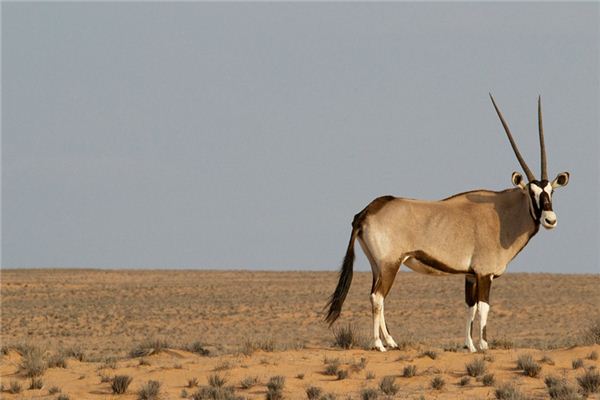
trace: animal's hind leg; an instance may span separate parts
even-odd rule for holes
[[[467,308],[466,335],[465,343],[465,347],[471,352],[475,352],[477,351],[473,343],[472,337],[473,323],[477,310],[477,290],[476,277],[469,275],[465,275],[465,300]]]
[[[380,272],[381,276],[379,287],[375,290],[375,294],[381,296],[380,327],[381,332],[388,347],[393,348],[397,348],[398,346],[390,334],[385,321],[384,312],[384,302],[392,286],[401,263],[388,263],[383,265]]]

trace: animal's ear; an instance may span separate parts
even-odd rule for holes
[[[556,178],[552,181],[551,186],[552,184],[552,188],[560,187],[561,186],[565,186],[568,184],[570,176],[568,172],[563,172],[558,174]]]
[[[527,186],[526,185],[521,174],[517,172],[513,172],[512,175],[512,181],[513,185],[520,187],[522,189],[523,189]]]

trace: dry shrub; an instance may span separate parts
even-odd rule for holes
[[[48,389],[49,394],[51,395],[62,392],[61,391],[61,387],[60,389],[58,386],[53,386]]]
[[[315,400],[320,398],[322,391],[322,389],[318,387],[312,386],[311,386],[306,389],[306,393],[308,400]]]
[[[495,375],[490,373],[483,376],[482,381],[483,385],[486,386],[493,386],[495,383]]]
[[[393,376],[385,376],[381,381],[379,385],[380,390],[385,394],[388,395],[395,395],[399,390],[399,386],[395,384],[395,377]]]
[[[199,341],[195,341],[190,344],[184,347],[184,350],[198,354],[202,356],[208,356],[210,352],[206,349],[204,348],[202,343]]]
[[[324,361],[325,365],[324,375],[337,375],[340,365],[340,361],[338,358],[332,359],[327,359],[327,357]]]
[[[600,318],[595,319],[583,333],[583,344],[600,344]]]
[[[437,352],[436,352],[432,350],[428,350],[423,352],[420,354],[420,357],[424,357],[426,356],[434,360],[436,359],[438,355]]]
[[[412,377],[416,375],[417,369],[416,365],[409,365],[404,367],[402,376],[405,377]]]
[[[577,377],[577,381],[580,387],[582,392],[586,395],[593,393],[596,393],[600,391],[600,374],[597,370],[589,368],[582,376]]]
[[[496,388],[494,393],[497,400],[528,400],[518,389],[518,388],[511,384],[505,384]]]
[[[111,388],[114,394],[122,394],[126,392],[128,387],[132,381],[132,377],[131,377],[127,375],[117,375],[112,379]]]
[[[358,330],[355,326],[351,324],[347,324],[346,326],[337,327],[333,329],[334,341],[334,346],[340,347],[345,349],[349,349],[357,347],[363,347],[368,346],[368,341],[364,335],[360,334]]]
[[[137,400],[158,400],[160,393],[160,386],[161,386],[160,382],[154,380],[150,380],[146,383],[140,388],[137,393]]]
[[[47,368],[46,360],[45,362],[44,357],[44,351],[37,347],[30,347],[23,353],[20,368],[27,377],[37,377],[43,375]]]
[[[193,377],[188,379],[187,386],[189,388],[193,388],[198,386],[199,384],[199,382],[197,378],[195,377]]]
[[[348,370],[340,369],[337,372],[337,378],[338,380],[342,380],[346,379],[349,375],[349,374]]]
[[[269,379],[267,385],[267,389],[266,400],[279,400],[283,399],[283,390],[285,383],[285,376],[274,376]]]
[[[493,339],[490,343],[490,348],[493,349],[505,349],[505,350],[514,348],[514,343],[512,340],[505,338],[501,338],[499,339]]]
[[[31,378],[29,389],[32,390],[37,389],[41,389],[43,386],[43,380],[40,378]]]
[[[567,384],[566,380],[557,378],[552,376],[547,376],[544,381],[547,387],[549,396],[551,399],[562,400],[580,400],[580,396],[576,392],[575,388]]]
[[[476,377],[480,376],[484,374],[486,370],[485,362],[484,362],[483,358],[480,358],[466,364],[465,366],[467,374],[472,377]]]
[[[74,346],[63,351],[63,353],[66,357],[71,358],[73,358],[81,362],[85,361],[86,360],[86,356],[84,351],[83,350],[80,346]]]
[[[21,392],[22,391],[22,387],[20,383],[17,381],[13,380],[12,382],[11,380],[8,390],[8,392],[12,394],[17,394]]]
[[[211,374],[208,378],[208,380],[209,386],[214,387],[224,387],[227,382],[227,380],[225,377],[218,374]]]
[[[432,379],[431,384],[431,386],[433,389],[440,390],[445,386],[445,380],[440,376],[436,376]]]
[[[542,369],[541,365],[534,361],[532,356],[529,354],[523,354],[518,357],[517,364],[517,368],[523,370],[524,375],[531,377],[537,377]]]
[[[258,377],[256,376],[249,376],[245,378],[240,382],[240,384],[241,388],[246,389],[252,388],[254,386],[258,383]]]
[[[361,399],[364,400],[375,400],[378,398],[378,394],[377,390],[370,388],[366,388],[368,389],[363,389],[360,393]]]
[[[65,355],[63,352],[59,352],[49,357],[47,364],[48,368],[67,368],[67,360]]]
[[[572,360],[572,368],[575,369],[583,368],[584,364],[583,360],[579,358],[579,359]]]
[[[169,344],[166,340],[162,339],[153,338],[151,339],[147,339],[141,343],[138,344],[130,351],[129,356],[132,358],[142,357],[160,353],[168,348]]]
[[[461,386],[465,386],[469,384],[470,382],[470,377],[468,376],[463,376],[459,382],[460,387]]]

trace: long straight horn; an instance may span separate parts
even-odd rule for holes
[[[527,165],[525,161],[521,155],[514,140],[507,124],[502,114],[497,106],[495,101],[491,93],[489,93],[491,100],[504,128],[517,159],[519,162],[529,181],[535,180],[535,177]]]
[[[541,170],[541,180],[548,180],[547,171],[547,163],[545,147],[542,118],[541,97],[540,95],[538,98],[538,114],[539,134],[540,148]]]

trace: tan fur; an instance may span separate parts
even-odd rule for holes
[[[450,269],[452,273],[470,273],[482,276],[487,275],[500,276],[505,270],[507,265],[539,229],[530,214],[529,197],[524,190],[516,188],[498,192],[481,190],[463,193],[441,201],[427,201],[399,198],[391,199],[382,205],[380,200],[365,209],[360,228],[360,243],[371,262],[378,266],[380,279],[394,275],[380,269],[386,266],[393,268],[403,260],[405,265],[417,272],[435,274],[448,273],[411,255],[421,251]]]

